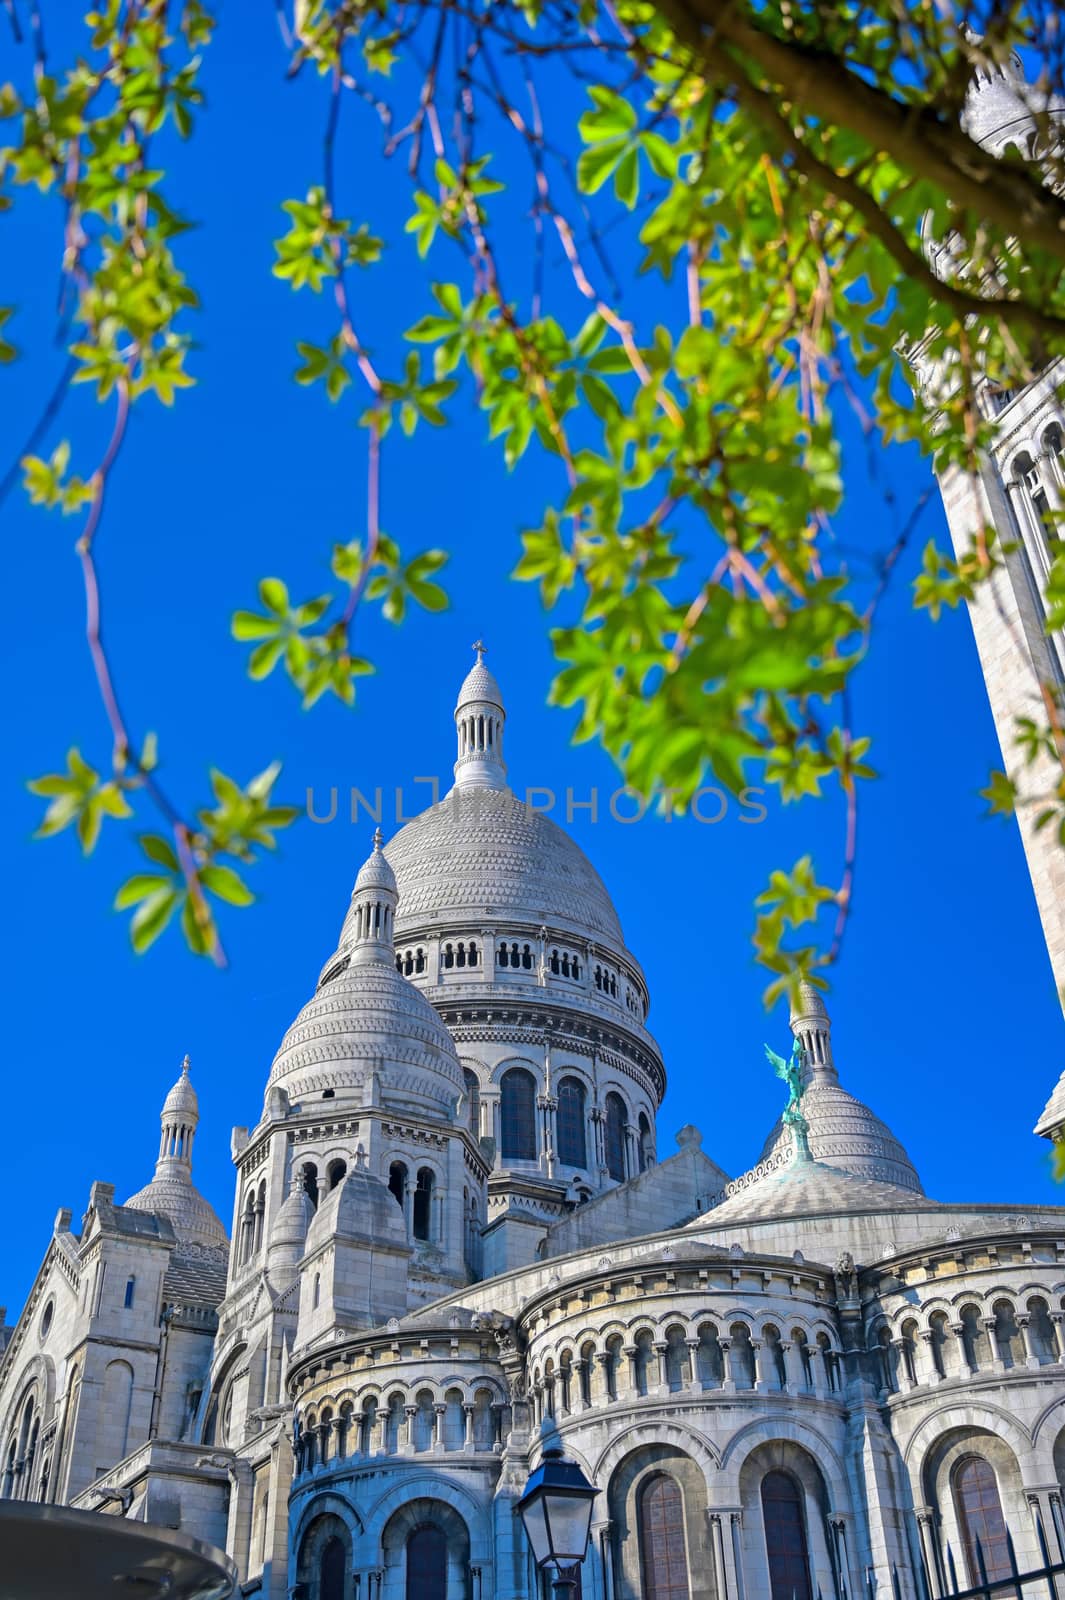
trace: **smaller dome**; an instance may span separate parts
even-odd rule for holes
[[[703,1229],[803,1217],[886,1213],[918,1209],[923,1212],[938,1206],[924,1197],[918,1189],[841,1170],[816,1160],[792,1160],[788,1165],[735,1192],[698,1219]]]
[[[814,1161],[856,1176],[901,1187],[922,1195],[922,1185],[904,1147],[891,1131],[866,1105],[833,1081],[822,1081],[816,1076],[805,1089],[800,1104],[802,1115],[807,1119],[809,1146]],[[763,1147],[759,1162],[765,1161],[792,1142],[790,1132],[779,1118]]]
[[[408,1243],[405,1219],[401,1208],[388,1188],[361,1164],[349,1171],[342,1181],[321,1200],[307,1230],[306,1251],[308,1255],[332,1237],[405,1247]]]
[[[461,686],[456,703],[456,711],[472,703],[489,703],[495,705],[502,711],[504,707],[502,694],[494,675],[484,664],[481,652],[483,648],[478,646],[478,659],[467,675]]]
[[[379,827],[375,832],[372,852],[358,873],[354,888],[353,894],[361,890],[374,889],[382,889],[394,895],[398,894],[395,875],[383,852],[383,837],[382,832]]]
[[[167,1095],[162,1108],[162,1118],[166,1119],[171,1115],[181,1114],[198,1118],[199,1113],[198,1096],[189,1078],[190,1058],[186,1055],[182,1063],[180,1076]]]
[[[315,1210],[309,1196],[301,1185],[296,1185],[284,1201],[274,1219],[269,1235],[268,1248],[297,1247],[302,1248]]]
[[[228,1238],[223,1224],[207,1200],[203,1197],[184,1173],[175,1172],[157,1177],[125,1202],[126,1208],[144,1212],[153,1212],[167,1217],[179,1242],[213,1248],[228,1248]]]

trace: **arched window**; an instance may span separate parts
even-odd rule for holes
[[[1002,1512],[997,1483],[992,1467],[984,1457],[970,1454],[958,1462],[952,1474],[952,1488],[972,1586],[1011,1576],[1015,1570],[1011,1555],[1010,1542]]]
[[[587,1166],[585,1124],[585,1089],[578,1079],[567,1077],[560,1082],[558,1093],[557,1124],[558,1158],[562,1164],[583,1168]]]
[[[464,1069],[464,1082],[467,1100],[467,1125],[475,1140],[479,1135],[480,1084],[477,1076],[471,1069]]]
[[[345,1547],[339,1538],[333,1537],[326,1541],[322,1551],[319,1576],[319,1600],[345,1600],[346,1578]]]
[[[428,1241],[431,1236],[431,1213],[434,1182],[434,1175],[430,1169],[423,1168],[418,1171],[413,1200],[413,1234],[415,1239]]]
[[[429,1524],[422,1524],[411,1533],[406,1544],[406,1600],[447,1600],[447,1540],[442,1528]]]
[[[652,1148],[652,1140],[650,1124],[645,1114],[641,1112],[638,1121],[638,1160],[640,1173],[646,1171],[651,1162]]]
[[[306,1163],[302,1170],[302,1185],[310,1200],[313,1208],[317,1208],[319,1193],[316,1167],[311,1163]]]
[[[772,1600],[812,1600],[805,1521],[800,1488],[790,1474],[772,1470],[762,1479],[761,1496]]]
[[[347,1168],[345,1160],[338,1158],[330,1163],[327,1170],[328,1185],[330,1190],[335,1189],[346,1176]]]
[[[626,1175],[625,1148],[628,1118],[624,1102],[618,1094],[610,1093],[606,1100],[606,1160],[609,1174],[616,1182],[624,1182]]]
[[[320,1304],[321,1275],[316,1273],[313,1284],[313,1289],[312,1308],[317,1309]]]
[[[405,1214],[406,1200],[407,1170],[404,1164],[398,1161],[392,1163],[389,1168],[388,1188]]]
[[[676,1479],[665,1473],[656,1473],[641,1487],[638,1512],[639,1546],[644,1600],[689,1600],[690,1593],[682,1494]]]
[[[535,1081],[531,1073],[521,1068],[514,1068],[504,1074],[501,1084],[501,1153],[503,1161],[512,1160],[535,1161],[537,1157],[537,1144],[535,1118]]]

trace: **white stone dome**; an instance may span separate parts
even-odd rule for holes
[[[269,1249],[296,1248],[302,1249],[310,1223],[314,1215],[314,1208],[309,1196],[301,1186],[295,1186],[277,1211],[270,1230],[268,1244]]]
[[[456,710],[474,703],[491,703],[503,709],[502,694],[497,681],[491,671],[484,665],[483,660],[479,659],[467,675],[460,689],[456,704]]]
[[[373,1071],[379,1073],[383,1098],[450,1113],[463,1087],[462,1070],[449,1032],[429,1001],[386,960],[332,969],[336,975],[324,981],[286,1033],[272,1066],[269,1083],[282,1086],[294,1102],[313,1092],[329,1088],[360,1090]]]
[[[191,1182],[191,1178],[178,1168],[171,1172],[159,1175],[125,1202],[126,1208],[144,1212],[160,1213],[169,1219],[179,1242],[214,1248],[228,1248],[228,1239],[225,1227],[212,1207]]]
[[[920,1195],[925,1191],[904,1147],[882,1120],[838,1083],[815,1078],[805,1089],[801,1102],[801,1111],[809,1125],[808,1140],[813,1161],[852,1175],[900,1187]],[[759,1161],[765,1161],[779,1150],[791,1146],[791,1134],[779,1119],[765,1142]]]
[[[544,924],[625,950],[620,921],[602,880],[579,846],[552,820],[526,806],[509,790],[455,788],[443,801],[406,824],[389,843],[385,852],[395,871],[400,893],[395,929],[400,939],[432,922],[454,924],[488,917],[536,926]],[[352,940],[350,914],[341,936],[342,949]]]

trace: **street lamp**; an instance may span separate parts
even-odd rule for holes
[[[545,1422],[541,1463],[531,1475],[518,1507],[538,1570],[555,1567],[557,1575],[552,1586],[556,1600],[573,1600],[576,1592],[576,1570],[587,1554],[593,1501],[600,1491],[589,1483],[579,1465],[565,1457],[557,1432]]]

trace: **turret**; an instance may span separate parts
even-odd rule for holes
[[[394,872],[383,854],[383,836],[379,827],[374,834],[374,850],[360,871],[356,880],[349,917],[354,933],[350,957],[351,966],[382,962],[391,966],[394,962],[394,925],[398,894]]]
[[[167,1095],[160,1114],[161,1138],[155,1177],[164,1177],[180,1166],[191,1177],[193,1142],[199,1119],[198,1098],[190,1080],[190,1057],[186,1054],[182,1062],[180,1076]]]
[[[838,1075],[833,1061],[831,1041],[831,1023],[821,994],[808,981],[802,981],[797,1000],[792,1007],[789,1021],[792,1033],[802,1047],[802,1077],[804,1088],[813,1083],[838,1083]]]
[[[457,734],[457,757],[454,768],[456,788],[507,789],[505,762],[503,758],[503,737],[505,714],[501,692],[493,675],[484,664],[485,646],[479,640],[474,646],[477,659],[460,690],[454,714]]]

